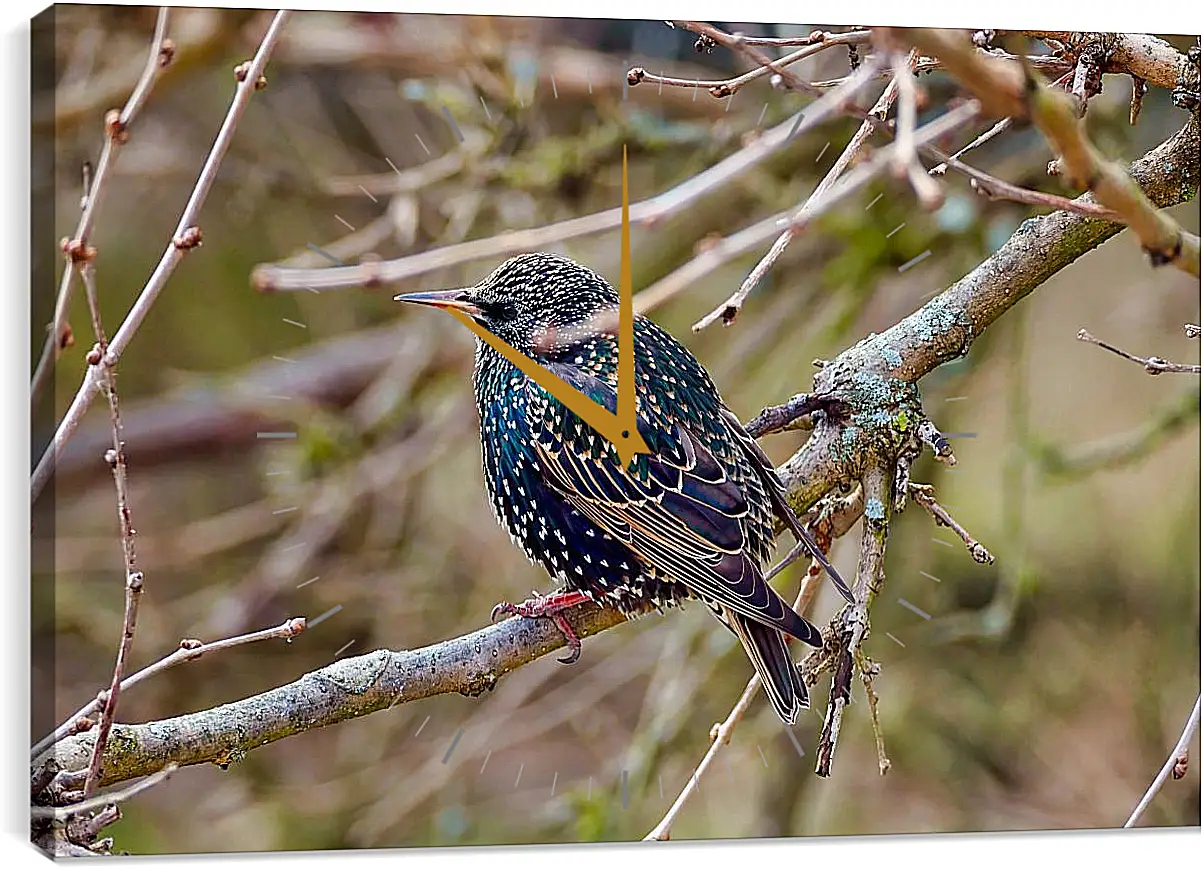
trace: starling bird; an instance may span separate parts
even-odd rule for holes
[[[560,611],[588,600],[635,615],[693,598],[704,602],[743,644],[780,719],[791,725],[808,702],[808,692],[786,646],[785,633],[816,647],[823,643],[818,629],[795,612],[764,580],[762,566],[774,550],[773,516],[782,517],[825,567],[849,601],[852,596],[786,503],[784,488],[770,461],[723,402],[707,372],[690,352],[650,320],[637,316],[634,325],[637,426],[650,450],[623,467],[614,446],[485,342],[476,340],[474,387],[480,417],[484,472],[492,508],[499,522],[532,562],[540,563],[564,588],[518,605],[500,604],[494,612],[555,619],[570,645],[569,663],[579,656],[580,642]],[[398,295],[398,300],[457,310],[613,412],[617,403],[617,293],[601,276],[567,258],[538,253],[513,257],[473,288]]]

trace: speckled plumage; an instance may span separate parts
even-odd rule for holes
[[[781,718],[791,723],[808,703],[806,689],[787,650],[782,631],[816,646],[822,642],[818,630],[792,610],[763,579],[762,566],[774,550],[773,517],[786,510],[783,487],[766,457],[724,404],[707,372],[683,346],[647,318],[635,317],[636,399],[640,432],[653,452],[639,455],[623,469],[614,447],[486,343],[477,340],[474,383],[481,424],[484,474],[494,515],[530,560],[540,564],[567,589],[581,592],[598,603],[633,615],[693,598],[703,601],[738,636],[764,682],[769,697]],[[586,394],[615,410],[617,385],[616,292],[596,273],[564,257],[531,253],[511,259],[458,298],[470,304],[479,323]]]

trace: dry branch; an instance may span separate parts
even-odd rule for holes
[[[238,83],[229,109],[177,225],[156,267],[105,352],[105,364],[110,367],[117,363],[185,253],[200,245],[202,235],[196,222],[242,115],[255,91],[259,89],[265,67],[289,14],[281,10],[274,17],[252,61],[235,71]],[[37,463],[31,479],[31,501],[35,502],[53,474],[57,456],[78,426],[101,386],[100,366],[90,366],[79,389],[59,424],[51,442]]]
[[[980,55],[963,32],[936,30],[909,30],[901,32],[920,48],[940,58],[961,83],[970,89],[987,109],[999,115],[1035,122],[1058,154],[1065,174],[1078,186],[1090,189],[1100,203],[1114,210],[1136,234],[1155,265],[1170,263],[1196,277],[1202,274],[1202,253],[1198,236],[1185,231],[1145,196],[1121,165],[1105,158],[1087,138],[1074,101],[1067,95],[1038,81],[1028,70],[1013,63]]]
[[[412,651],[379,650],[362,656],[340,659],[287,685],[219,707],[142,725],[115,725],[103,758],[102,786],[153,773],[171,762],[183,766],[204,763],[231,764],[253,749],[279,739],[440,694],[455,693],[473,696],[493,688],[504,675],[565,645],[563,636],[550,620],[509,619],[470,634]],[[86,765],[95,739],[89,732],[65,739],[34,760],[32,782],[48,782],[59,770],[75,770]],[[619,613],[584,604],[565,613],[579,637],[587,637],[626,621]]]
[[[86,188],[80,218],[73,235],[64,247],[65,261],[52,320],[44,346],[33,376],[31,386],[31,399],[35,404],[49,381],[55,364],[64,349],[71,345],[71,331],[67,319],[74,289],[75,255],[89,251],[89,239],[103,194],[106,189],[122,145],[127,141],[130,126],[143,107],[161,71],[171,63],[174,49],[166,37],[170,14],[168,7],[162,7],[159,11],[147,58],[141,74],[122,110],[110,113],[105,120],[105,139],[94,174]]]
[[[1123,358],[1140,364],[1148,374],[1157,375],[1164,373],[1184,373],[1197,374],[1202,373],[1202,366],[1194,364],[1186,364],[1174,363],[1155,356],[1144,358],[1132,354],[1095,337],[1085,329],[1081,329],[1077,335],[1078,340],[1098,346],[1111,352]]]
[[[1177,743],[1164,764],[1124,825],[1125,828],[1133,827],[1146,810],[1170,776],[1179,780],[1185,773],[1178,774],[1177,770],[1183,770],[1188,756],[1189,745],[1198,731],[1200,722],[1200,705],[1202,705],[1202,694],[1195,703]]]

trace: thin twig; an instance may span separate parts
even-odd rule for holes
[[[1072,182],[1093,192],[1099,203],[1113,209],[1138,237],[1154,265],[1171,263],[1197,278],[1202,272],[1202,246],[1197,235],[1184,231],[1176,221],[1152,204],[1121,165],[1105,158],[1092,144],[1077,113],[1074,98],[1035,79],[1029,68],[980,54],[956,31],[918,29],[903,31],[913,44],[942,60],[954,76],[980,99],[987,111],[1033,121],[1059,155],[1059,165]]]
[[[879,697],[875,691],[874,680],[880,675],[880,665],[861,653],[857,660],[858,668],[868,704],[869,717],[874,737],[877,755],[879,773],[882,777],[889,772],[892,763],[887,754],[879,716]]]
[[[693,331],[699,331],[720,319],[728,326],[738,315],[747,297],[783,252],[792,239],[816,219],[850,194],[860,189],[892,165],[897,146],[891,145],[878,151],[872,159],[861,163],[836,182],[826,185],[820,197],[818,188],[795,214],[773,245],[736,291],[730,297],[693,325]],[[915,145],[921,147],[972,121],[978,114],[978,105],[974,102],[968,102],[952,110],[915,132]]]
[[[94,809],[111,806],[115,806],[128,800],[134,796],[168,779],[178,768],[177,764],[169,763],[159,771],[146,777],[129,787],[93,797],[67,806],[55,807],[32,806],[31,811],[32,818],[51,818],[61,822]]]
[[[1181,778],[1185,773],[1177,774],[1178,769],[1183,769],[1186,762],[1181,759],[1187,759],[1189,746],[1199,728],[1202,699],[1201,694],[1195,704],[1176,745],[1164,764],[1124,825],[1125,828],[1133,827],[1146,810],[1170,776]]]
[[[306,624],[304,616],[289,619],[274,627],[206,643],[193,639],[182,640],[179,647],[171,653],[121,681],[120,689],[125,692],[135,685],[174,666],[197,659],[204,655],[255,642],[278,638],[290,640],[304,631]],[[82,707],[62,723],[51,733],[36,743],[31,750],[31,757],[36,757],[59,741],[90,726],[81,728],[80,724],[99,709],[101,701],[98,697]]]
[[[97,342],[87,358],[93,369],[99,370],[99,382],[108,399],[113,445],[105,454],[112,471],[116,493],[116,504],[125,578],[125,601],[122,631],[108,691],[104,695],[96,742],[83,789],[85,798],[98,787],[100,764],[119,700],[122,676],[127,665],[136,628],[138,612],[144,586],[143,574],[138,570],[129,498],[126,459],[114,365],[109,362],[107,354],[108,343],[102,324],[96,289],[94,263],[86,262],[79,266]]]
[[[861,45],[871,41],[871,30],[855,30],[844,33],[834,34],[817,32],[821,38],[816,41],[806,41],[801,48],[773,62],[775,66],[760,65],[748,72],[732,78],[718,81],[704,81],[693,79],[683,79],[653,74],[640,67],[631,68],[627,74],[628,84],[635,85],[644,82],[682,88],[704,88],[715,98],[723,98],[732,96],[749,83],[814,55],[829,48],[841,45]],[[797,44],[746,37],[741,34],[731,34],[732,38],[745,45],[781,44]]]
[[[890,473],[883,465],[873,464],[867,467],[861,481],[864,495],[863,531],[854,589],[855,605],[847,605],[841,615],[842,633],[832,641],[838,645],[836,666],[817,752],[816,774],[829,777],[840,732],[844,710],[850,701],[851,683],[862,643],[869,630],[869,611],[884,581],[884,558],[889,529],[892,486]]]
[[[1202,365],[1173,363],[1155,356],[1146,358],[1136,356],[1096,338],[1085,329],[1081,329],[1076,336],[1079,340],[1096,345],[1128,360],[1142,365],[1147,373],[1153,375],[1158,375],[1162,373],[1179,373],[1198,374],[1202,373]]]
[[[1013,125],[1013,119],[1008,117],[997,122],[988,130],[981,134],[954,154],[953,158],[958,159],[968,152],[977,148],[1010,129]],[[949,163],[943,162],[929,169],[929,174],[936,176],[945,175]]]
[[[975,562],[992,565],[995,560],[992,554],[952,517],[948,511],[935,499],[932,485],[926,484],[910,483],[909,490],[911,497],[923,507],[933,517],[937,524],[948,527],[963,541]]]
[[[942,188],[927,171],[919,160],[914,137],[918,114],[918,89],[914,79],[913,68],[918,56],[917,50],[912,50],[908,56],[896,52],[893,57],[895,91],[898,97],[898,110],[896,148],[893,164],[896,176],[907,178],[921,206],[928,211],[938,208],[945,199]]]
[[[255,91],[262,88],[264,68],[290,13],[283,9],[276,13],[254,58],[238,71],[239,82],[229,109],[178,223],[177,227],[160,260],[108,347],[105,362],[111,367],[119,360],[185,253],[200,245],[201,233],[195,222],[211,188],[239,121]],[[31,478],[31,501],[36,501],[52,475],[56,457],[78,426],[100,387],[99,366],[90,366],[78,391],[36,467]]]
[[[86,250],[102,196],[106,188],[121,147],[127,141],[129,127],[144,105],[160,71],[168,66],[173,56],[173,49],[166,35],[170,13],[169,7],[160,7],[145,67],[123,109],[118,113],[110,113],[105,120],[105,139],[95,170],[86,186],[81,215],[73,235],[67,244],[65,267],[61,278],[53,316],[45,343],[31,382],[31,402],[36,403],[45,386],[62,351],[71,345],[70,328],[67,319],[73,295],[74,260],[71,252]]]
[[[724,746],[728,745],[734,730],[745,714],[760,687],[760,678],[757,674],[752,676],[738,700],[723,722],[715,724],[710,732],[711,744],[686,784],[660,822],[644,837],[645,841],[670,839],[672,825],[688,801],[699,789],[699,781],[712,764]],[[815,537],[821,549],[828,551],[834,538],[846,533],[857,520],[864,508],[858,492],[839,502],[830,513],[819,520]],[[811,565],[803,577],[793,608],[799,614],[806,616],[821,587],[824,572],[818,560],[811,560]],[[784,561],[764,578],[769,580],[788,560]],[[800,544],[789,555],[799,550]]]
[[[289,269],[277,264],[261,264],[252,273],[252,285],[261,292],[288,292],[385,286],[435,271],[478,260],[496,258],[559,244],[565,241],[618,229],[622,222],[622,207],[615,208],[534,228],[516,230],[485,238],[446,246],[396,259],[331,268]],[[794,117],[759,135],[755,140],[729,157],[675,187],[653,197],[630,205],[629,225],[651,227],[684,210],[695,201],[718,190],[787,145],[795,137],[839,111],[871,77],[867,64],[848,81],[809,106],[800,122]],[[636,299],[636,310],[645,311],[652,297],[655,305],[667,299],[667,295]]]

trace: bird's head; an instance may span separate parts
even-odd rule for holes
[[[599,274],[567,258],[551,254],[533,253],[512,257],[476,285],[463,289],[421,292],[397,296],[395,300],[455,310],[466,315],[515,349],[532,358],[553,356],[597,335],[616,336],[618,320],[618,295]]]

